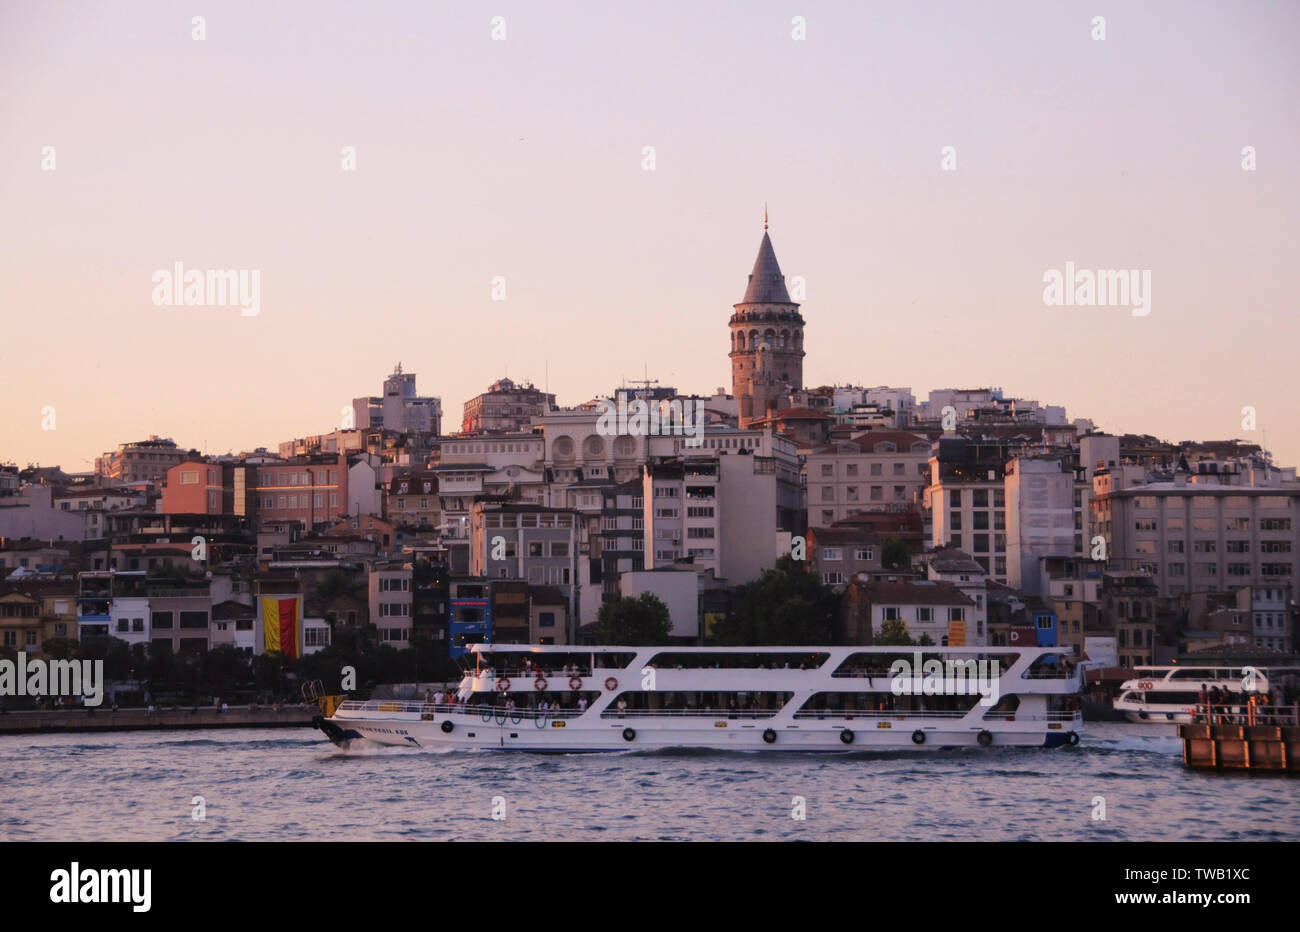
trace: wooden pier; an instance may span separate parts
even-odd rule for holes
[[[1183,740],[1183,759],[1186,767],[1202,769],[1282,773],[1289,775],[1300,775],[1300,720],[1297,707],[1257,707],[1249,705],[1198,707],[1193,723],[1178,726],[1179,735]]]

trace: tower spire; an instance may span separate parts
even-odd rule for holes
[[[768,229],[768,208],[767,203],[765,200],[764,209],[764,231],[766,232]]]

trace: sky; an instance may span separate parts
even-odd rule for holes
[[[921,401],[931,389],[988,386],[1060,406],[1110,432],[1147,432],[1169,440],[1239,438],[1268,445],[1280,465],[1299,465],[1297,263],[1300,240],[1300,3],[959,2],[349,3],[0,2],[0,459],[86,471],[100,453],[153,433],[216,454],[333,430],[350,398],[377,393],[397,362],[443,403],[446,429],[458,427],[462,404],[501,376],[531,380],[571,406],[644,376],[699,394],[730,386],[728,321],[761,241],[764,202],[782,272],[806,281],[804,383],[909,386]],[[1047,305],[1043,276],[1071,262],[1077,269],[1149,271],[1150,308]],[[156,305],[154,274],[179,262],[187,269],[258,272],[260,308]]]

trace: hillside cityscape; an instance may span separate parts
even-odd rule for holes
[[[122,702],[143,702],[150,688],[198,698],[245,689],[283,698],[297,678],[336,677],[344,661],[360,664],[369,683],[446,679],[472,644],[660,643],[1008,645],[1023,638],[1109,661],[1097,684],[1122,681],[1133,668],[1199,652],[1282,655],[1294,650],[1300,488],[1294,467],[1277,467],[1260,444],[1236,439],[1165,440],[1146,435],[1115,435],[1055,403],[1015,397],[996,387],[933,390],[920,402],[909,387],[803,384],[805,318],[781,271],[766,222],[757,258],[728,323],[732,384],[701,395],[646,379],[608,388],[571,407],[531,383],[498,378],[453,416],[399,362],[374,394],[342,403],[338,429],[236,453],[209,455],[158,435],[122,443],[83,473],[36,465],[0,468],[0,647],[5,655],[102,656]]]

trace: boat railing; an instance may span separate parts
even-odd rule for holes
[[[607,709],[601,712],[601,719],[660,717],[693,718],[732,719],[751,720],[773,718],[782,710],[756,710],[752,709],[736,710],[680,709],[624,709]]]
[[[1243,703],[1213,704],[1196,704],[1192,716],[1192,722],[1198,724],[1261,725],[1272,725],[1291,726],[1300,725],[1300,706],[1278,706],[1248,702]]]
[[[575,708],[541,709],[524,707],[520,708],[509,708],[503,705],[472,704],[458,703],[453,704],[445,703],[440,704],[397,700],[371,700],[367,701],[347,700],[338,707],[342,710],[391,713],[450,714],[482,715],[490,710],[493,715],[520,716],[531,718],[542,716],[554,718],[576,717],[586,711]]]
[[[895,710],[801,710],[795,713],[794,718],[803,720],[832,718],[839,719],[899,719],[903,718],[950,719],[957,719],[965,717],[969,711],[947,710]]]
[[[1038,670],[1030,669],[1023,674],[1021,678],[1028,679],[1048,679],[1065,680],[1073,678],[1077,676],[1078,671],[1074,669]]]
[[[1020,721],[1073,722],[1082,722],[1082,713],[1080,709],[1070,711],[1049,711],[1041,713],[1028,714],[1015,711],[1002,711],[986,713],[984,717],[985,720]]]

